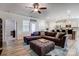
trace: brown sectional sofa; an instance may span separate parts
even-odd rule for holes
[[[39,39],[42,37],[40,36],[27,36],[25,37],[24,38],[24,42],[27,44],[31,43],[29,42],[33,40]]]
[[[64,48],[65,41],[66,37],[65,38],[65,33],[61,32],[59,33],[58,37],[56,37],[57,33],[55,32],[47,32],[46,31],[45,36],[41,36],[44,38],[51,41],[55,42],[55,45],[59,46],[63,48]]]
[[[41,35],[41,32],[36,32],[36,34],[32,33],[31,36],[27,37],[29,36],[24,37],[24,42],[28,44],[30,43],[30,41],[42,38],[52,41],[56,44],[55,45],[59,46],[63,48],[64,48],[65,40],[66,39],[65,34],[64,32],[59,32],[59,34],[56,33],[58,32],[45,32],[44,31],[45,35]],[[57,36],[57,37],[56,38],[56,36]]]

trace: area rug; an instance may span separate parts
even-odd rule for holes
[[[46,56],[66,56],[68,51],[63,48],[59,47],[60,46],[55,46],[55,49],[46,54]],[[24,46],[29,52],[31,57],[32,56],[38,56],[30,47],[30,45],[24,45]]]

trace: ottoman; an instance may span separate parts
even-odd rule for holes
[[[30,48],[36,53],[40,56],[42,56],[47,55],[45,54],[52,50],[54,49],[55,45],[56,44],[52,41],[44,39],[41,38],[41,39],[30,41]]]

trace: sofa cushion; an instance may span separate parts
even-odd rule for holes
[[[55,37],[47,36],[42,36],[42,38],[49,40],[56,42],[60,42],[60,39]]]
[[[42,38],[39,36],[27,36],[23,38],[27,39],[25,40],[30,40]]]
[[[46,37],[47,36],[50,36],[55,37],[56,36],[56,32],[45,32]]]
[[[34,32],[30,35],[33,36],[39,36],[40,34],[40,32]]]

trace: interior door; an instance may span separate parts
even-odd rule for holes
[[[7,43],[11,41],[16,39],[16,21],[15,20],[7,19],[9,20],[5,20],[5,40]],[[15,38],[14,36],[15,34]],[[14,34],[14,32],[15,32],[15,33]]]

